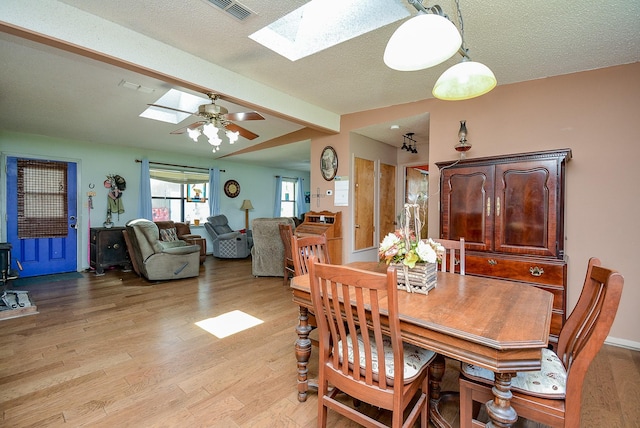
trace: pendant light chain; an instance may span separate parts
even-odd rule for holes
[[[468,58],[468,50],[466,47],[464,35],[464,25],[460,7],[459,0],[455,0],[458,22],[459,20],[461,38],[462,40],[461,48],[464,53],[464,56]]]

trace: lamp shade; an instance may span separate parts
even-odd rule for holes
[[[461,36],[455,25],[445,17],[435,14],[419,14],[402,24],[394,33],[388,42],[384,54],[384,62],[390,68],[401,71],[414,71],[434,66],[443,62],[455,54],[461,46],[462,41]]]
[[[497,83],[495,76],[491,70],[483,64],[476,62],[462,59],[463,61],[451,67],[444,72],[436,82],[432,92],[436,98],[444,100],[461,100],[473,98],[487,93],[493,89]]]
[[[243,210],[250,210],[254,209],[250,200],[244,200],[240,209]]]

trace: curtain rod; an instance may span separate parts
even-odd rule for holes
[[[168,163],[156,162],[149,161],[149,165],[154,165],[171,166],[176,167],[187,168],[205,171],[209,172],[208,168],[201,167],[187,166],[189,165],[172,164]],[[140,163],[143,161],[139,159],[134,159],[136,163]],[[220,172],[226,172],[226,170],[222,169],[221,168]]]
[[[275,177],[279,177],[287,179],[293,179],[297,180],[299,178],[304,181],[304,178],[296,177],[289,177],[276,175]]]

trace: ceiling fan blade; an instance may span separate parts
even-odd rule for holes
[[[146,104],[149,106],[163,109],[170,110],[183,113],[189,114],[191,115],[196,113],[192,112],[191,112],[175,108],[167,106],[164,106],[156,104]]]
[[[206,123],[208,122],[206,121],[200,121],[192,123],[192,124],[182,128],[170,132],[170,134],[184,134],[187,130],[188,129],[193,129]]]
[[[256,120],[264,120],[265,118],[257,112],[253,111],[254,112],[244,112],[228,113],[225,115],[226,119],[233,121]]]
[[[252,140],[258,137],[258,135],[252,132],[233,123],[228,123],[225,128],[233,132],[238,132],[240,136],[241,136],[249,140]]]

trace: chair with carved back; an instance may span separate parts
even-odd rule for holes
[[[292,254],[295,276],[303,275],[308,273],[308,261],[312,256],[316,256],[321,263],[331,264],[328,248],[326,235],[323,234],[319,235],[311,235],[300,237],[292,236],[291,243]]]
[[[391,411],[392,427],[412,427],[420,418],[420,427],[428,427],[429,410],[428,367],[436,353],[402,342],[398,312],[397,270],[390,266],[385,274],[361,270],[344,266],[319,263],[315,256],[309,260],[309,273],[312,303],[317,318],[320,343],[318,399],[318,427],[326,427],[328,408],[362,425],[370,427],[386,427],[382,423],[359,410],[359,405],[349,406],[335,396],[341,392],[352,398],[354,403],[365,402],[375,407]]]
[[[445,249],[445,253],[442,258],[441,269],[444,272],[449,272],[456,273],[456,266],[459,266],[458,273],[465,276],[465,249],[464,238],[460,238],[459,240],[454,240],[438,239],[437,242],[441,244]],[[456,259],[456,253],[457,252],[458,256]]]
[[[279,230],[280,236],[283,243],[284,249],[284,276],[283,280],[285,285],[288,283],[289,279],[295,276],[295,270],[292,256],[291,239],[293,235],[293,227],[289,224],[279,224]]]
[[[580,423],[583,383],[588,367],[604,343],[615,317],[621,297],[624,281],[623,276],[613,270],[602,267],[599,258],[590,258],[584,284],[577,304],[560,332],[557,354],[547,348],[542,351],[542,371],[520,373],[511,380],[512,406],[521,417],[554,427],[579,427]],[[478,367],[464,364],[459,380],[460,388],[460,426],[465,428],[481,424],[472,419],[482,403],[492,400],[493,372]]]
[[[316,256],[321,263],[331,264],[326,235],[321,235],[311,235],[300,237],[293,235],[291,239],[291,248],[294,267],[294,272],[295,276],[308,274],[308,262],[312,256]],[[308,324],[313,331],[317,326],[315,316],[312,310],[308,314]],[[318,346],[318,341],[314,336],[310,339],[313,346]]]

